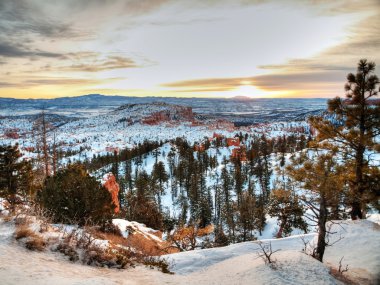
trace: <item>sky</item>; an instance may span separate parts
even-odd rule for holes
[[[287,97],[326,98],[344,95],[344,85],[347,73],[355,72],[357,63],[362,57],[380,64],[380,0],[312,0],[277,0],[230,0],[132,0],[64,0],[0,0],[0,97],[25,98],[50,98],[97,93],[111,95],[141,96],[200,97],[222,97],[245,96],[256,98]]]

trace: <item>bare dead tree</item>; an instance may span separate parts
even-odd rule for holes
[[[263,259],[266,265],[270,265],[274,270],[275,268],[275,266],[276,260],[272,258],[272,255],[277,252],[281,250],[280,249],[273,251],[271,244],[271,242],[267,243],[264,243],[260,241],[257,243],[260,248],[261,251],[257,253],[259,257]]]
[[[338,272],[341,274],[343,274],[343,273],[348,271],[348,263],[344,268],[342,264],[342,262],[344,257],[343,255],[339,262]]]
[[[42,134],[42,140],[43,156],[45,167],[45,176],[48,176],[49,174],[49,163],[47,140],[47,129],[45,117],[45,111],[43,110],[41,114],[41,123],[42,131],[41,136]]]
[[[52,152],[53,152],[52,156],[53,160],[53,175],[55,175],[57,170],[57,157],[56,140],[56,133],[54,130],[53,135],[53,147]]]
[[[307,248],[309,244],[310,243],[306,240],[305,235],[301,235],[300,238],[303,244],[303,247],[302,252],[307,253]]]
[[[46,114],[43,108],[38,117],[33,124],[33,135],[35,136],[37,156],[40,163],[40,168],[42,179],[49,175],[49,153],[48,136],[48,132],[51,128],[46,118]]]

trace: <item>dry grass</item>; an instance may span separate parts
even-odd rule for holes
[[[357,285],[360,283],[355,282],[352,280],[347,276],[346,276],[337,270],[339,269],[334,268],[330,268],[330,274],[336,279],[340,281],[344,284],[349,285]]]
[[[14,220],[15,221],[15,225],[17,226],[26,225],[30,225],[31,223],[31,217],[30,217],[23,215],[18,215],[20,216],[16,216]]]
[[[17,226],[15,233],[15,239],[19,240],[20,239],[26,239],[25,243],[25,247],[30,250],[33,250],[42,251],[46,248],[47,244],[43,237],[39,235],[30,229],[27,223],[19,223]]]
[[[15,237],[17,240],[20,239],[24,238],[33,237],[35,235],[36,235],[29,227],[28,225],[24,224],[22,225],[17,226],[17,228],[15,232]]]
[[[148,266],[153,269],[154,268],[158,268],[162,271],[161,272],[168,274],[175,274],[169,270],[170,265],[169,264],[167,261],[167,260],[155,257],[150,256],[145,258],[144,259],[142,263],[147,266]]]
[[[30,250],[43,251],[46,247],[46,241],[40,236],[35,234],[34,236],[29,238],[26,242],[25,244],[26,248]]]
[[[67,242],[63,242],[58,245],[57,250],[58,251],[69,257],[69,260],[75,262],[79,260],[79,255],[76,251],[75,248],[68,243]]]
[[[85,231],[80,234],[72,233],[66,236],[65,240],[58,245],[57,250],[58,251],[68,256],[71,261],[80,261],[85,264],[95,266],[114,268],[124,268],[138,264],[143,264],[153,268],[159,268],[162,272],[169,273],[169,264],[164,260],[157,257],[153,258],[148,254],[151,250],[146,248],[141,244],[137,246],[117,233],[105,233],[97,228],[86,227]],[[106,240],[110,243],[108,248],[103,248],[93,243],[82,242],[82,240],[90,240],[94,241],[96,239]],[[79,256],[78,252],[79,248],[81,253]],[[129,250],[129,248],[134,248],[134,250]],[[91,239],[87,237],[91,235]]]
[[[14,218],[10,215],[3,215],[2,218],[3,221],[6,222],[11,222],[13,219]]]

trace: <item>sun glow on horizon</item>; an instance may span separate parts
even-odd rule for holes
[[[242,81],[240,86],[231,91],[227,91],[226,93],[228,93],[227,97],[231,97],[242,96],[250,98],[273,98],[292,95],[291,92],[287,91],[270,91],[259,88],[253,84],[249,81]]]

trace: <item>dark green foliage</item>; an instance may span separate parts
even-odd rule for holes
[[[103,223],[111,219],[114,207],[112,203],[111,195],[95,178],[90,176],[82,165],[78,164],[74,164],[65,169],[58,171],[55,176],[47,177],[43,190],[40,193],[40,200],[43,206],[52,212],[55,222],[68,223],[77,223],[84,226],[87,223]]]
[[[256,200],[254,194],[250,191],[246,191],[242,193],[241,201],[238,207],[238,219],[237,226],[238,232],[237,241],[245,241],[254,240],[255,238],[253,231],[259,228],[259,224],[260,220],[257,210],[259,209],[256,204]]]
[[[161,197],[164,193],[164,183],[168,182],[169,177],[167,173],[166,172],[164,163],[161,161],[154,163],[152,174],[152,179],[153,187],[154,191],[157,196],[157,199],[160,210],[161,208]]]
[[[121,231],[119,227],[113,224],[111,220],[102,224],[99,229],[101,232],[108,233],[119,236],[123,236]]]
[[[295,193],[290,190],[281,189],[277,189],[272,191],[271,196],[268,213],[270,215],[273,217],[278,217],[279,223],[279,230],[276,236],[278,238],[284,237],[289,235],[294,228],[302,229],[306,234],[307,230],[307,225],[303,218],[304,213],[304,209]]]
[[[21,159],[21,154],[18,148],[17,144],[13,146],[0,146],[0,195],[1,195],[7,198],[11,205],[14,205],[17,201],[16,194],[32,194],[34,187],[32,183],[33,177],[32,171],[30,163]]]
[[[158,205],[155,200],[153,191],[151,187],[152,185],[150,176],[144,171],[140,173],[139,172],[135,182],[136,192],[134,193],[128,193],[127,198],[127,218],[130,220],[136,221],[144,224],[151,228],[158,229],[163,229],[163,217]]]
[[[219,247],[226,246],[228,245],[230,241],[229,240],[227,236],[225,234],[222,228],[220,227],[216,227],[214,231],[215,238],[214,242],[215,246]]]

